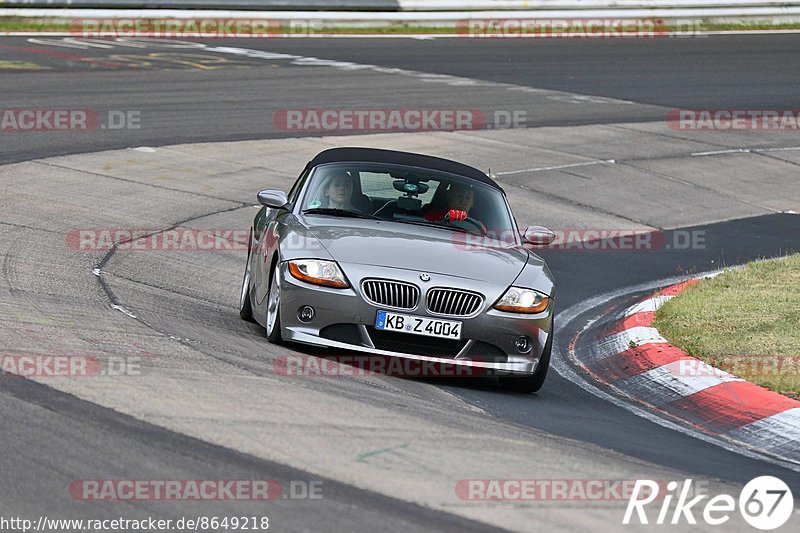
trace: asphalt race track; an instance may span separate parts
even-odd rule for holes
[[[147,47],[54,44],[62,38],[4,38],[0,50],[5,61],[0,80],[4,108],[29,107],[31,98],[49,108],[65,105],[141,111],[146,128],[122,132],[106,131],[87,138],[62,133],[56,138],[31,134],[4,142],[0,162],[12,162],[53,155],[135,146],[296,136],[273,126],[272,114],[279,109],[312,107],[381,109],[402,105],[411,108],[452,108],[455,98],[461,108],[485,110],[526,110],[528,126],[660,121],[668,108],[704,109],[708,108],[791,109],[796,103],[796,65],[800,44],[793,34],[617,41],[577,40],[529,43],[500,39],[481,40],[450,39],[437,41],[413,40],[280,39],[232,41],[214,40],[204,42],[210,47],[241,47],[461,77],[606,98],[579,104],[572,98],[542,98],[531,94],[502,91],[491,85],[471,90],[432,87],[425,91],[394,76],[361,75],[356,71],[343,74],[309,66],[302,69],[277,61],[256,60],[190,48]]]
[[[620,525],[626,502],[474,502],[457,498],[454,487],[462,479],[693,479],[706,481],[712,493],[733,492],[757,475],[777,475],[800,496],[800,466],[720,447],[638,416],[591,393],[555,367],[537,395],[508,394],[492,382],[379,378],[301,380],[275,374],[274,358],[306,349],[270,346],[259,327],[239,321],[236,306],[244,259],[243,252],[215,254],[78,250],[68,247],[70,232],[82,228],[243,228],[252,218],[257,190],[288,187],[306,160],[325,147],[350,144],[414,150],[460,159],[498,174],[520,222],[563,228],[650,228],[674,245],[685,235],[701,236],[695,245],[639,250],[553,250],[542,252],[556,278],[559,314],[599,294],[621,290],[608,307],[627,299],[626,287],[800,251],[800,132],[685,132],[666,127],[665,118],[672,109],[798,109],[799,35],[754,35],[626,41],[531,41],[447,39],[279,39],[174,43],[90,41],[20,37],[0,37],[0,109],[92,109],[103,120],[110,111],[134,112],[141,127],[87,131],[0,132],[0,248],[3,252],[0,353],[142,356],[142,375],[79,380],[0,378],[0,516],[65,518],[267,516],[276,531],[310,531],[635,530]],[[322,499],[290,498],[273,502],[81,501],[70,496],[70,484],[85,479],[276,479],[284,486],[321,483]],[[278,127],[273,115],[289,109],[457,109],[479,110],[490,120],[486,129],[464,132],[297,131]],[[602,309],[585,309],[571,323],[559,323],[554,355],[557,360],[575,333]],[[522,127],[505,129],[492,118],[514,110],[526,116]]]

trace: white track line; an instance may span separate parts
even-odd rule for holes
[[[800,427],[800,408],[794,408],[765,418],[728,432],[726,435],[735,440],[739,440],[743,442],[763,441],[768,443],[768,450],[778,450],[782,448],[788,448],[792,450],[800,449],[800,442],[797,438],[797,427]]]
[[[642,391],[641,400],[655,407],[662,406],[673,401],[682,399],[688,396],[725,383],[744,380],[727,373],[720,371],[711,375],[682,375],[681,361],[663,365],[613,384],[614,387],[626,391]]]
[[[598,342],[600,357],[606,357],[618,354],[632,348],[648,344],[659,343],[667,343],[667,340],[661,336],[657,329],[652,327],[636,326],[610,335],[606,337]]]
[[[606,164],[616,164],[616,160],[611,159],[607,160],[602,160],[553,166],[543,167],[537,167],[525,169],[501,172],[494,173],[497,176],[504,176],[522,173],[536,172],[561,169]]]
[[[662,295],[649,298],[630,307],[625,311],[625,316],[628,317],[638,313],[647,312],[655,312],[667,301],[675,297],[671,295]]]

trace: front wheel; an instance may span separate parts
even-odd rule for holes
[[[267,308],[266,327],[267,338],[272,343],[280,344],[282,341],[280,315],[280,300],[281,296],[280,279],[280,266],[276,262],[270,285]]]
[[[552,342],[554,329],[551,325],[551,331],[540,359],[538,366],[533,374],[522,376],[500,376],[500,382],[504,389],[515,392],[531,393],[539,391],[543,385],[548,371],[552,348]]]

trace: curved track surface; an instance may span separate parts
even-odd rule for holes
[[[800,138],[792,132],[690,132],[668,129],[663,120],[671,108],[795,109],[799,39],[795,36],[754,36],[629,42],[475,42],[464,40],[279,40],[173,45],[11,38],[1,40],[3,108],[76,108],[137,111],[142,119],[140,130],[2,133],[0,179],[4,190],[0,228],[3,262],[0,344],[4,354],[79,354],[138,361],[137,375],[28,380],[0,379],[0,408],[4,420],[1,498],[5,514],[67,518],[267,514],[277,530],[408,530],[535,529],[533,520],[563,529],[619,528],[625,502],[538,502],[522,504],[465,501],[454,490],[462,479],[695,479],[707,481],[713,492],[729,492],[756,475],[775,474],[800,493],[800,475],[794,467],[736,453],[648,421],[594,395],[554,371],[538,395],[505,394],[492,383],[367,378],[334,380],[291,378],[276,373],[275,360],[298,348],[269,346],[259,328],[237,320],[236,301],[244,253],[77,249],[69,236],[79,229],[122,228],[161,231],[174,227],[227,229],[247,227],[256,190],[268,187],[286,188],[305,161],[326,146],[354,144],[425,151],[492,169],[508,192],[520,223],[540,223],[567,231],[582,228],[663,230],[662,245],[629,251],[560,250],[543,253],[559,282],[558,307],[563,311],[596,295],[650,281],[800,250],[800,190],[796,182]],[[527,128],[445,133],[429,132],[334,136],[276,129],[272,114],[285,109],[452,108],[527,112]],[[264,503],[82,502],[70,497],[67,488],[78,479],[255,479],[323,483],[323,499]],[[583,322],[560,323],[555,351],[561,353]]]
[[[0,84],[4,108],[30,108],[34,102],[42,108],[76,108],[141,110],[143,127],[137,131],[105,131],[86,136],[26,134],[22,139],[4,139],[0,162],[20,161],[44,156],[133,146],[297,136],[274,128],[272,114],[279,110],[311,107],[361,109],[402,108],[509,110],[526,110],[528,126],[661,121],[670,108],[790,109],[797,105],[796,86],[800,41],[795,34],[623,40],[517,41],[513,40],[281,39],[226,41],[205,41],[206,49],[169,44],[114,43],[56,38],[4,38],[0,47],[3,74]],[[448,79],[415,84],[412,78],[367,70],[323,69],[306,60],[305,65],[207,51],[219,47],[238,47],[428,73],[468,78],[469,84],[450,84]],[[500,84],[531,88],[536,92],[506,91]]]

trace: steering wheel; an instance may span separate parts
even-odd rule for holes
[[[449,213],[446,213],[443,220],[444,220],[452,224],[456,222],[466,222],[470,223],[477,228],[481,236],[486,236],[487,232],[483,223],[474,218],[468,216],[468,217],[462,220],[456,221],[450,221]]]

